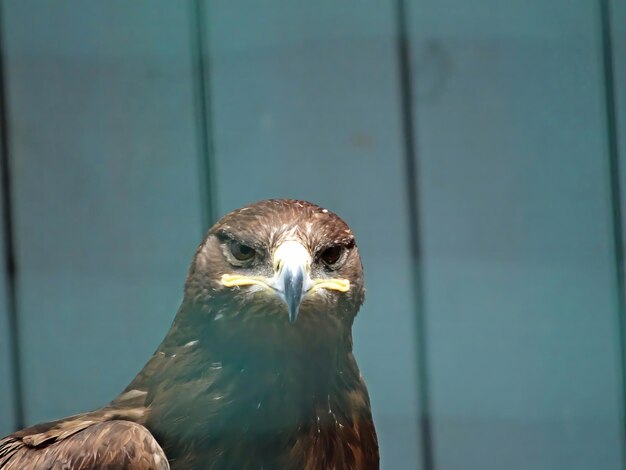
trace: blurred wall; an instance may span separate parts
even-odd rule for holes
[[[383,469],[623,469],[624,438],[622,200],[620,186],[626,176],[624,112],[626,108],[626,7],[619,2],[588,0],[482,0],[475,2],[383,0],[297,2],[224,0],[169,2],[3,0],[1,24],[4,92],[3,155],[10,167],[1,195],[5,198],[2,265],[14,256],[16,270],[4,269],[0,277],[0,432],[94,408],[112,399],[138,371],[167,330],[180,300],[187,266],[204,231],[216,217],[253,200],[275,197],[305,198],[337,212],[355,229],[365,264],[368,297],[355,325],[355,352],[369,387],[380,439]]]

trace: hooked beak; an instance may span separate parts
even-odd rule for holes
[[[310,275],[312,259],[308,251],[300,242],[293,240],[286,240],[274,251],[273,260],[274,275],[271,279],[258,276],[245,276],[237,274],[223,274],[221,281],[224,286],[229,287],[248,285],[258,285],[270,289],[287,304],[289,322],[293,324],[296,321],[303,298],[311,291],[321,288],[346,292],[350,289],[350,281],[346,279],[331,278],[311,279]]]
[[[274,261],[275,279],[271,285],[278,293],[287,305],[290,324],[296,321],[300,305],[305,294],[313,285],[310,275],[311,258],[306,248],[300,243],[296,241],[286,241],[278,247],[274,254]]]

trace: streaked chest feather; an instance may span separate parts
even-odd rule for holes
[[[162,444],[174,468],[304,468],[308,469],[359,468],[361,440],[359,433],[359,421],[368,417],[360,415],[367,399],[358,388],[346,388],[340,379],[318,383],[313,372],[235,366],[214,362],[194,378],[187,375],[184,380],[156,390],[152,398],[150,418],[146,424]]]

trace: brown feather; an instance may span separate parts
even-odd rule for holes
[[[151,470],[166,470],[170,468],[164,452],[149,431],[139,424],[126,421],[115,420],[89,424],[74,433],[61,436],[46,441],[38,447],[27,444],[25,440],[12,437],[0,441],[0,462],[0,469],[10,470],[61,468],[75,470],[106,469]],[[78,427],[85,425],[84,421]]]

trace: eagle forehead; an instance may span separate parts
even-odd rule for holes
[[[286,199],[270,199],[257,202],[233,211],[227,214],[212,228],[211,232],[254,245],[263,245],[272,248],[284,241],[289,239],[298,240],[313,250],[317,247],[337,243],[351,243],[353,239],[352,232],[346,223],[338,216],[327,209],[306,201]]]

